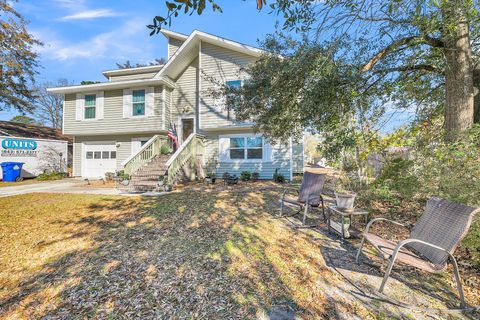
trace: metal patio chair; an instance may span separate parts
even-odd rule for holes
[[[324,199],[322,193],[326,179],[326,174],[318,174],[309,172],[305,172],[303,176],[302,183],[300,189],[290,188],[285,188],[282,194],[280,210],[280,217],[287,217],[294,216],[303,211],[303,215],[302,224],[305,225],[307,215],[310,208],[321,208],[324,220],[326,220],[325,212]],[[291,215],[285,216],[283,214],[285,203],[287,203],[298,207],[298,211]],[[297,198],[290,198],[286,196],[289,191],[294,191],[298,194]]]
[[[388,266],[379,290],[382,293],[396,261],[412,266],[431,273],[438,273],[446,270],[449,259],[452,264],[462,308],[466,306],[463,290],[456,260],[453,255],[457,247],[467,233],[475,215],[480,209],[434,197],[427,202],[424,213],[417,222],[412,229],[409,238],[395,243],[369,232],[370,227],[376,222],[384,221],[409,228],[405,225],[391,220],[381,218],[373,219],[367,225],[359,248],[356,257],[357,262],[362,251],[365,240],[372,244],[382,259],[389,260]]]

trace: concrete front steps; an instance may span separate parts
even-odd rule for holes
[[[167,170],[166,163],[169,159],[171,155],[159,155],[132,175],[129,185],[120,187],[120,190],[124,192],[130,192],[139,193],[155,191],[157,190],[160,177],[164,176]]]

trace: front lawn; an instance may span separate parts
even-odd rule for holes
[[[401,308],[384,301],[374,293],[381,280],[377,260],[363,259],[364,263],[355,265],[353,247],[324,232],[316,232],[294,229],[286,219],[275,219],[272,214],[276,212],[279,189],[243,191],[235,188],[225,191],[199,192],[184,191],[156,198],[124,197],[109,197],[92,195],[34,194],[4,198],[0,203],[0,316],[4,318],[153,318],[244,319],[292,316],[308,319],[357,316],[361,318],[423,318],[428,312]],[[386,292],[393,299],[423,307],[445,308],[455,306],[458,302],[452,292],[453,279],[450,275],[429,277],[414,270],[395,273]],[[479,304],[478,288],[466,287],[468,299],[471,304]],[[456,312],[453,317],[463,317]]]

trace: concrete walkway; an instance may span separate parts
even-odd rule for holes
[[[16,186],[0,187],[0,197],[11,196],[37,192],[44,193],[63,193],[86,194],[115,195],[138,196],[138,194],[128,194],[122,193],[115,188],[100,188],[84,187],[85,181],[82,179],[76,179],[66,179],[55,181],[48,181]]]

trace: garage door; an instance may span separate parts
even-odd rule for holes
[[[103,178],[106,172],[115,172],[117,167],[116,164],[116,147],[115,143],[107,144],[100,144],[90,143],[88,144],[84,144],[83,161],[83,169],[82,176],[88,178]]]

